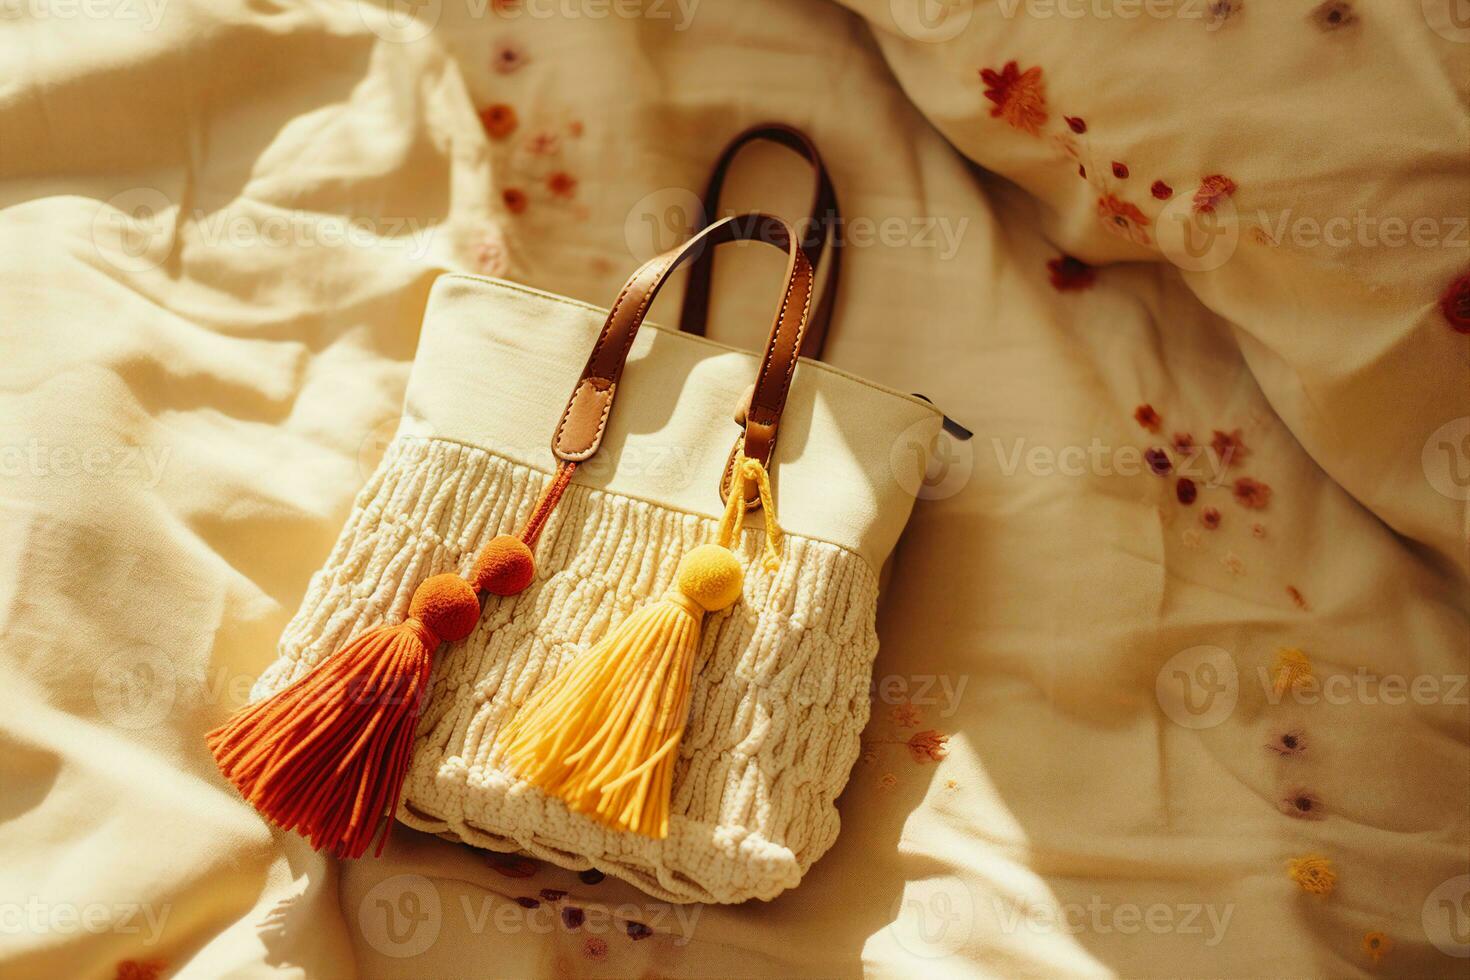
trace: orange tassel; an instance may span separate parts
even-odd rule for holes
[[[370,630],[273,697],[248,706],[206,737],[222,772],[252,805],[276,825],[304,834],[316,849],[327,849],[343,859],[361,857],[396,808],[430,674],[432,652],[442,640],[454,642],[471,632],[479,615],[478,599],[467,581],[453,574],[431,577],[416,590],[408,619],[397,625]],[[380,854],[387,836],[384,832],[376,853]]]
[[[431,577],[416,589],[405,621],[368,631],[275,695],[246,707],[206,737],[221,772],[262,815],[280,827],[303,834],[317,848],[344,858],[362,857],[382,829],[375,854],[382,854],[408,768],[436,647],[442,642],[456,642],[471,634],[481,613],[477,590],[508,596],[524,590],[535,576],[531,549],[569,482],[573,465],[564,465],[543,495],[520,537],[498,536],[489,542],[476,561],[471,582],[451,573]]]

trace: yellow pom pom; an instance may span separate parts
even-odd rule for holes
[[[743,584],[743,573],[738,561],[730,551],[718,545],[706,544],[697,547],[685,555],[676,576],[677,589],[707,611],[714,612],[728,607],[741,597]]]

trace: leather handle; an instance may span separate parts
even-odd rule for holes
[[[778,217],[757,213],[728,217],[712,224],[680,246],[646,262],[626,282],[605,323],[553,436],[552,450],[560,460],[576,463],[590,458],[600,446],[629,351],[652,302],[672,272],[680,263],[730,241],[758,241],[784,249],[788,256],[782,300],[774,320],[737,446],[769,467],[777,430],[810,313],[813,271],[791,227]],[[729,484],[728,466],[721,488]]]
[[[820,271],[821,279],[816,308],[811,316],[800,352],[801,356],[820,359],[832,317],[841,259],[840,215],[835,188],[814,142],[802,131],[782,123],[763,123],[751,127],[733,137],[720,154],[714,166],[702,200],[703,214],[712,218],[718,211],[720,196],[729,170],[738,153],[750,143],[763,140],[785,146],[809,162],[814,173],[808,224],[805,228],[801,248],[811,266]],[[712,250],[697,255],[689,270],[680,314],[680,329],[702,337],[706,332],[710,305],[714,254]],[[826,251],[826,263],[821,262]]]

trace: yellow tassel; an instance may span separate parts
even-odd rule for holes
[[[743,493],[732,489],[715,543],[698,546],[682,558],[673,587],[659,600],[639,610],[533,695],[499,735],[498,742],[508,769],[533,786],[611,827],[660,839],[667,836],[673,777],[678,748],[687,725],[691,685],[703,614],[730,607],[743,593],[743,571],[729,548],[737,540],[744,516]],[[740,458],[738,473],[757,484],[765,512],[767,568],[778,566],[781,532],[776,523],[768,476],[758,461]]]

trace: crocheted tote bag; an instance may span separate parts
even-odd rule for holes
[[[491,850],[520,852],[575,870],[597,867],[666,900],[723,902],[772,897],[795,884],[838,835],[837,798],[857,757],[868,710],[879,577],[915,502],[894,466],[895,448],[937,436],[942,416],[927,403],[798,356],[811,303],[812,267],[790,227],[759,213],[724,219],[633,273],[610,311],[495,279],[448,274],[432,289],[401,426],[280,642],[280,657],[258,681],[254,701],[208,738],[221,770],[265,816],[340,856],[357,857],[385,838],[390,819]],[[674,267],[708,247],[743,238],[780,246],[789,257],[780,308],[760,356],[642,322],[652,300]]]

